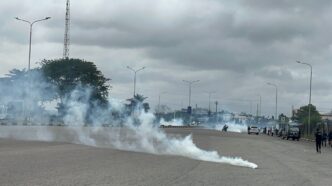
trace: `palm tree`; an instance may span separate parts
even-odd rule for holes
[[[147,99],[147,97],[142,96],[144,95],[137,94],[132,98],[127,99],[128,102],[129,100],[129,104],[126,104],[127,109],[129,113],[133,113],[131,112],[136,109],[139,110],[144,109],[145,113],[146,111],[147,113],[150,108],[149,103],[143,101]]]

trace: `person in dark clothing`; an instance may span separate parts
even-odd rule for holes
[[[329,142],[329,146],[332,147],[332,131],[330,131],[328,136]]]
[[[228,126],[226,125],[224,125],[222,129],[222,131],[227,132]]]
[[[318,127],[315,133],[316,148],[317,153],[321,153],[321,148],[322,138],[322,134],[319,128]]]

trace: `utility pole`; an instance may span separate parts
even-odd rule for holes
[[[159,92],[158,101],[158,112],[160,115],[160,108],[161,104],[160,106],[161,95],[167,93],[165,91],[160,93]]]
[[[146,68],[147,67],[143,67],[139,69],[135,70],[132,68],[128,66],[127,67],[128,69],[134,72],[134,88],[133,99],[135,97],[136,91],[136,76],[137,72],[138,72]]]
[[[275,108],[275,120],[278,120],[277,110],[278,106],[278,88],[276,84],[270,83],[268,82],[267,84],[271,86],[275,87],[276,93]]]
[[[187,83],[189,87],[189,107],[191,107],[191,87],[193,83],[196,83],[200,81],[198,80],[191,81],[183,80],[183,82]]]
[[[310,68],[310,81],[309,96],[308,112],[308,135],[312,134],[311,133],[311,125],[310,127],[311,123],[311,98],[312,82],[312,65],[308,63],[305,63],[300,61],[296,61],[297,63],[309,66]]]
[[[249,100],[250,104],[250,115],[254,115],[252,113],[252,100]]]
[[[52,17],[45,17],[44,19],[40,19],[33,21],[29,21],[24,19],[18,18],[20,17],[15,17],[16,20],[24,22],[29,24],[30,28],[29,37],[29,46],[28,63],[28,81],[30,86],[30,70],[31,58],[31,54],[32,36],[32,29],[34,24],[41,21],[45,21],[51,18]],[[29,110],[27,105],[29,105],[28,102],[32,100],[27,101],[26,98],[24,98],[23,103],[23,112],[25,119],[24,123],[27,123],[30,118],[30,115]]]
[[[259,104],[257,102],[256,111],[256,116],[258,119],[259,109]]]
[[[209,97],[209,104],[208,105],[209,107],[208,110],[209,108],[208,112],[208,116],[212,115],[211,114],[211,94],[216,93],[216,91],[210,91],[209,93],[208,91]]]
[[[216,122],[218,122],[218,101],[215,101],[216,109]]]
[[[28,23],[30,27],[29,42],[29,49],[28,64],[28,71],[30,71],[31,57],[31,51],[32,35],[32,29],[34,24],[38,22],[47,20],[51,18],[52,17],[46,17],[43,19],[36,20],[31,22],[32,21],[25,20],[18,17],[15,17],[16,20],[22,21]]]
[[[259,105],[258,109],[259,107],[258,113],[258,117],[262,116],[261,115],[261,103],[262,101],[260,93],[258,96],[259,96]]]
[[[192,115],[191,100],[191,87],[193,83],[196,83],[200,81],[198,80],[191,81],[183,80],[183,82],[187,83],[189,87],[189,105],[187,109],[187,113],[189,114],[189,125],[191,125],[192,121]]]
[[[259,111],[259,104],[257,102],[256,113],[256,120],[258,124]]]

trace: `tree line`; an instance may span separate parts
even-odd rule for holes
[[[84,94],[76,96],[76,101],[85,100],[88,104],[88,113],[92,112],[97,109],[107,108],[108,104],[108,97],[111,89],[110,78],[105,77],[93,62],[87,61],[81,59],[65,58],[61,59],[42,60],[39,67],[30,70],[30,71],[14,69],[9,72],[5,77],[0,79],[0,85],[3,89],[1,94],[0,103],[5,101],[5,96],[10,96],[18,98],[22,98],[28,96],[30,91],[36,89],[40,90],[38,95],[30,96],[29,100],[35,103],[40,102],[57,101],[57,108],[59,116],[65,116],[69,108],[65,103],[70,97],[74,90],[81,89],[84,91],[89,90],[89,94],[86,99]],[[150,108],[149,104],[144,101],[148,98],[141,95],[137,94],[133,97],[126,100],[130,103],[125,104],[127,114],[129,115],[136,109],[141,109],[147,112]],[[13,89],[15,89],[15,95],[12,94]]]

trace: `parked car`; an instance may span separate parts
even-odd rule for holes
[[[253,133],[257,135],[259,134],[259,130],[257,126],[252,126],[248,127],[248,134],[251,135],[249,134]]]

